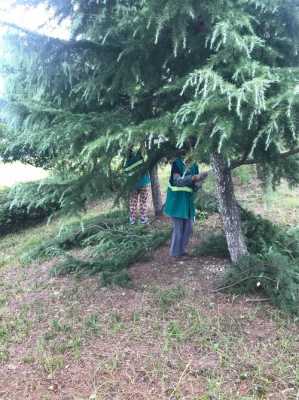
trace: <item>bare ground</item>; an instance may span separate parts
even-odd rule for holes
[[[149,261],[137,264],[129,270],[133,280],[133,289],[102,288],[97,277],[82,279],[70,276],[65,278],[49,278],[49,270],[53,262],[25,267],[7,267],[0,270],[0,399],[11,400],[57,400],[117,399],[150,400],[203,400],[266,399],[279,400],[299,398],[299,328],[293,320],[281,314],[261,299],[250,297],[235,297],[219,293],[215,290],[228,261],[210,257],[198,258],[170,259],[167,247],[157,251]],[[193,240],[194,245],[204,233],[205,227],[201,226]],[[217,217],[208,221],[209,229],[218,225]]]

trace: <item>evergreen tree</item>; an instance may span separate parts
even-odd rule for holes
[[[2,69],[8,76],[6,117],[10,127],[6,140],[6,155],[18,154],[19,149],[43,158],[55,177],[46,185],[52,185],[55,191],[61,192],[61,202],[69,209],[79,208],[90,198],[120,187],[119,168],[128,143],[144,147],[148,161],[147,167],[152,168],[161,158],[171,155],[190,135],[198,137],[193,156],[211,163],[217,179],[217,193],[231,259],[236,262],[247,250],[241,228],[239,211],[234,194],[231,171],[241,165],[258,163],[263,170],[271,172],[275,184],[284,177],[292,184],[299,183],[298,99],[298,50],[299,2],[295,0],[207,0],[203,2],[196,0],[47,0],[17,0],[17,4],[34,5],[44,3],[55,10],[57,19],[71,19],[71,39],[66,41],[52,38],[12,26],[6,40],[8,49],[1,63]]]

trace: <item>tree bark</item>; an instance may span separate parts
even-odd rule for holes
[[[248,254],[248,252],[244,237],[242,233],[241,224],[240,210],[235,197],[231,172],[221,154],[213,153],[212,158],[212,165],[214,173],[216,177],[217,195],[219,209],[223,222],[224,229],[230,255],[232,262],[236,262],[243,256]]]
[[[153,204],[154,208],[155,216],[161,216],[162,214],[162,209],[163,205],[161,192],[159,179],[158,172],[158,165],[155,165],[150,171],[151,184],[152,196]]]

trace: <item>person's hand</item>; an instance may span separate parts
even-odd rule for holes
[[[206,179],[208,175],[208,172],[203,172],[201,173],[193,176],[192,179],[193,182],[197,182],[202,181]]]
[[[200,179],[204,180],[208,177],[209,173],[208,171],[204,171],[206,172],[201,172],[203,173],[199,174],[200,175]]]
[[[192,178],[193,183],[194,182],[198,182],[200,179],[200,174],[196,175],[193,175]]]

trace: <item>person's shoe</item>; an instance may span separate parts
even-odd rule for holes
[[[142,219],[140,220],[141,224],[145,225],[149,224],[149,220],[147,217],[146,219]]]
[[[130,225],[135,225],[136,223],[136,221],[131,219],[130,220]]]

